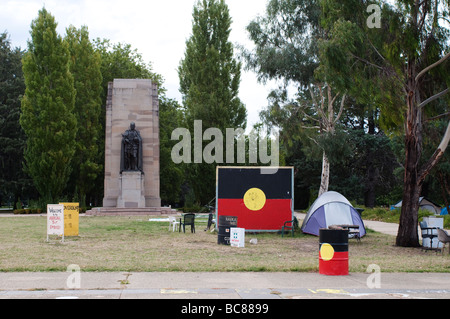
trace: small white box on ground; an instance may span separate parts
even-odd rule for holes
[[[230,228],[230,245],[233,247],[237,247],[241,248],[245,247],[245,229],[243,228]]]

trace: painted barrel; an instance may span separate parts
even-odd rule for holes
[[[230,228],[235,227],[237,227],[237,217],[235,216],[227,216],[221,215],[223,216],[219,216],[218,225],[218,244],[226,245],[230,245]]]
[[[348,230],[332,229],[319,229],[319,236],[320,245],[319,256],[319,273],[324,275],[335,276],[344,276],[349,274],[348,234]]]

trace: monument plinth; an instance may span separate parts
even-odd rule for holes
[[[137,171],[124,171],[120,177],[120,194],[118,198],[117,205],[118,208],[145,208],[145,199],[144,192],[145,188],[144,183],[144,176],[141,172]]]
[[[136,79],[116,79],[108,84],[108,96],[106,106],[105,145],[105,174],[103,207],[91,210],[91,214],[98,215],[104,215],[109,213],[132,214],[149,212],[153,213],[165,211],[161,208],[160,189],[159,113],[158,90],[157,85],[150,80]]]

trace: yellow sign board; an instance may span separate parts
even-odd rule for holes
[[[64,236],[68,237],[73,236],[79,236],[79,203],[60,203],[60,204],[64,205]]]

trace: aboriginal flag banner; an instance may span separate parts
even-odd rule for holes
[[[217,220],[222,216],[237,216],[237,223],[239,228],[244,228],[248,231],[279,231],[286,221],[293,221],[293,167],[287,167],[277,168],[269,167],[217,167],[217,192],[216,196]]]

